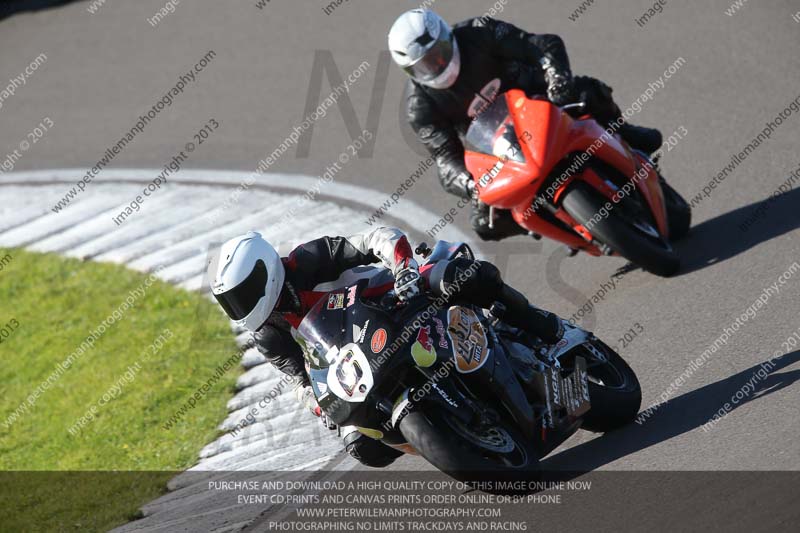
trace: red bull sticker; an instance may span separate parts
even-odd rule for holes
[[[416,364],[421,367],[430,367],[436,362],[437,354],[430,336],[430,326],[424,326],[419,329],[416,340],[412,346],[411,351],[412,356]]]

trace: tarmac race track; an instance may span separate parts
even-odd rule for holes
[[[569,318],[582,308],[582,323],[619,350],[637,372],[643,388],[643,408],[670,399],[636,424],[603,438],[582,431],[543,462],[548,468],[646,471],[800,470],[800,425],[797,420],[799,352],[786,340],[800,329],[800,225],[797,142],[800,126],[798,68],[800,5],[788,0],[745,2],[732,13],[730,1],[666,2],[643,23],[642,18],[653,2],[612,0],[591,4],[573,21],[580,2],[437,0],[435,9],[451,22],[497,10],[497,17],[537,33],[559,33],[567,43],[574,73],[596,76],[611,85],[621,108],[634,110],[631,122],[660,128],[674,142],[661,161],[667,179],[695,205],[693,233],[678,246],[684,263],[682,273],[667,280],[636,270],[617,278],[610,277],[626,263],[619,258],[567,257],[558,244],[517,237],[500,246],[482,245],[488,259],[498,259],[506,279],[539,305]],[[308,227],[300,237],[323,235],[327,227],[363,228],[370,213],[418,169],[424,156],[399,118],[404,75],[389,63],[384,36],[395,16],[419,2],[349,0],[325,14],[325,2],[275,0],[262,2],[183,1],[154,26],[148,22],[165,4],[159,0],[106,3],[90,14],[90,2],[75,2],[59,8],[16,15],[0,22],[0,91],[43,53],[47,57],[0,106],[0,190],[2,217],[14,216],[19,195],[39,187],[24,187],[29,171],[75,169],[73,185],[184,76],[184,87],[109,164],[110,169],[161,169],[193,142],[183,169],[202,169],[223,177],[228,171],[251,172],[276,149],[281,152],[268,171],[291,182],[293,174],[318,177],[337,164],[342,168],[319,188],[325,202],[342,205],[339,215],[364,218]],[[428,223],[455,205],[430,170],[389,208],[387,222],[400,225],[410,213],[428,213]],[[281,145],[338,84],[348,82],[350,90],[287,147]],[[446,239],[471,234],[465,209],[441,235]],[[66,179],[35,205],[43,216],[70,186]],[[775,123],[768,139],[744,158],[737,156],[770,122]],[[206,189],[175,187],[166,192],[184,210],[192,207],[173,195],[185,189],[188,203]],[[397,470],[428,468],[420,459],[404,458],[391,467]],[[739,394],[730,413],[712,427],[701,427]],[[407,222],[417,240],[430,225],[418,218]],[[24,149],[23,142],[47,118],[47,131]],[[0,233],[0,245],[33,244],[7,233]],[[360,137],[365,147],[357,157],[342,157]],[[176,255],[174,264],[201,253],[201,242],[192,251]],[[700,367],[691,363],[717,342],[714,352]],[[218,124],[201,143],[193,136],[213,122]],[[147,217],[174,209],[162,199]],[[145,184],[157,175],[151,171],[130,178]],[[270,208],[247,204],[242,217]],[[779,190],[783,193],[758,212],[759,204]],[[133,198],[126,188],[117,201],[122,207]],[[756,372],[778,354],[765,376]],[[638,334],[630,341],[619,340],[632,328]],[[110,258],[148,269],[131,258]],[[98,185],[97,194],[110,194],[108,185]],[[755,218],[746,232],[738,226]],[[58,232],[46,237],[57,244]]]

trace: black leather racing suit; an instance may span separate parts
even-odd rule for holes
[[[406,236],[399,230],[392,228],[378,228],[365,233],[349,237],[323,237],[298,246],[282,261],[285,269],[284,287],[277,307],[265,323],[254,334],[255,345],[268,361],[283,372],[296,378],[299,383],[308,384],[303,354],[291,333],[292,328],[297,328],[305,315],[319,299],[325,297],[339,281],[356,267],[381,262],[394,273],[415,260]],[[454,261],[438,263],[432,268],[423,271],[423,275],[434,293],[451,295],[453,301],[461,300],[486,308],[490,307],[495,301],[501,302],[508,310],[506,322],[551,343],[556,342],[563,333],[562,321],[555,315],[530,306],[526,298],[503,282],[499,270],[490,263],[459,259]],[[354,431],[344,434],[344,444],[349,453],[364,464],[377,467],[386,466],[403,453]],[[390,278],[388,283],[373,287],[374,293],[391,290],[394,285]],[[464,279],[464,272],[473,274]]]
[[[442,90],[433,89],[410,79],[406,88],[407,117],[418,138],[435,157],[440,181],[447,192],[463,197],[470,196],[467,182],[473,181],[465,166],[461,135],[465,134],[471,120],[499,94],[515,88],[525,90],[527,94],[545,94],[558,81],[567,81],[568,99],[575,101],[579,95],[588,100],[589,112],[602,124],[606,125],[620,116],[620,112],[611,95],[612,89],[598,80],[581,76],[573,79],[564,42],[559,36],[550,34],[530,34],[506,22],[484,17],[467,20],[454,26],[453,31],[461,56],[461,69],[458,78],[452,87]],[[495,222],[495,230],[488,229],[488,208],[482,204],[476,206],[472,221],[474,228],[483,239],[497,239],[526,231],[512,220],[509,212],[497,210],[500,219]],[[633,144],[637,139],[626,139]]]
[[[282,260],[285,272],[284,286],[277,306],[265,323],[254,334],[254,340],[257,348],[270,363],[303,385],[309,385],[302,350],[292,337],[292,328],[297,328],[307,312],[334,287],[330,285],[346,272],[356,267],[381,262],[394,273],[414,261],[412,251],[405,235],[395,228],[377,228],[371,231],[350,237],[323,237],[300,245]],[[403,453],[350,429],[343,432],[345,447],[352,456],[370,466],[386,466]],[[390,281],[384,290],[390,290],[393,285]]]

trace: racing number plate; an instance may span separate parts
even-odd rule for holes
[[[561,378],[559,369],[551,367],[544,375],[548,398],[548,406],[552,417],[555,412],[564,408],[568,417],[574,419],[586,413],[590,407],[590,401],[588,385],[588,378],[585,359],[576,356],[574,372],[565,377]]]

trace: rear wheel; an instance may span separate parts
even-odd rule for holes
[[[606,198],[587,184],[582,182],[576,182],[563,199],[562,206],[576,221],[585,226],[592,236],[635,264],[659,276],[669,276],[674,274],[680,269],[680,260],[667,241],[663,239],[648,221],[628,216],[621,208],[623,204],[616,204],[609,212],[607,216],[598,216],[605,210]]]
[[[637,377],[635,373],[619,354],[602,342],[595,342],[592,349],[601,351],[607,362],[594,359],[588,363],[587,368],[589,391],[591,407],[588,413],[584,416],[583,429],[595,432],[604,432],[613,430],[628,424],[636,418],[641,404],[641,388]]]
[[[539,477],[538,454],[533,445],[515,428],[501,422],[488,427],[480,428],[469,427],[440,409],[408,413],[401,421],[399,429],[408,442],[427,460],[434,466],[454,478],[463,482],[486,481],[536,481]]]

